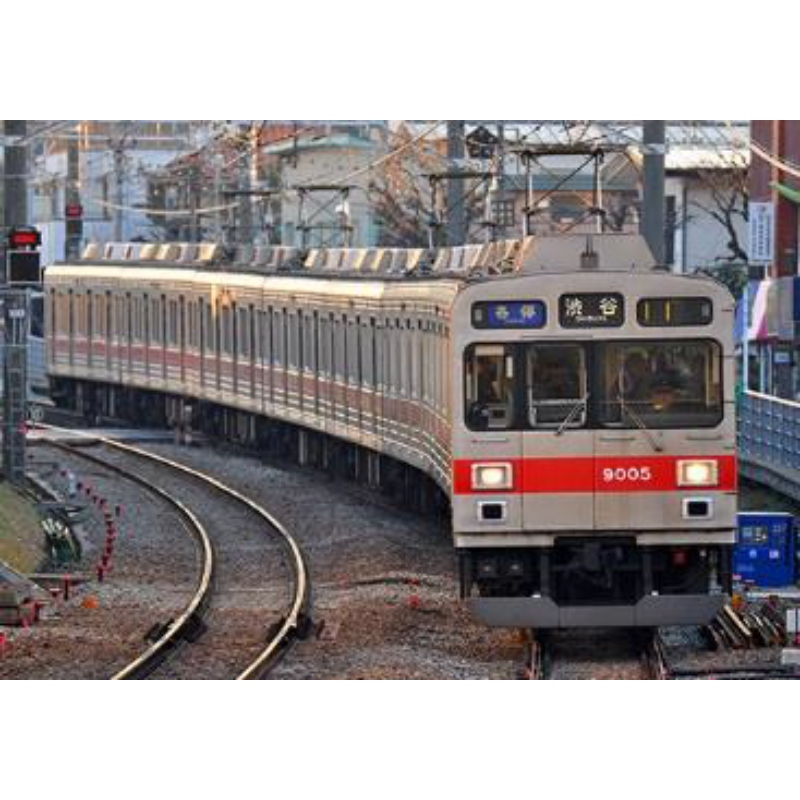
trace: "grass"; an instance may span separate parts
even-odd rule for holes
[[[44,539],[38,516],[29,501],[20,495],[6,483],[0,483],[0,559],[18,571],[24,573],[34,572],[44,557]]]

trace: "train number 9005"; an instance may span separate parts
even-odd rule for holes
[[[629,482],[633,482],[646,483],[651,481],[653,477],[651,467],[647,466],[635,467],[603,468],[602,475],[604,483]]]

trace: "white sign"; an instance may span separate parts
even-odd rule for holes
[[[749,262],[754,263],[772,263],[774,256],[774,205],[770,202],[749,202],[749,237],[748,246]]]

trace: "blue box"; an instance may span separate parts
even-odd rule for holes
[[[733,573],[743,581],[751,581],[760,587],[782,587],[794,584],[796,577],[796,539],[794,518],[792,514],[775,512],[743,512],[738,514],[738,532],[733,561]]]

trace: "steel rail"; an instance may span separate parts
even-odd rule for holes
[[[200,545],[202,554],[202,567],[197,587],[188,604],[178,616],[172,620],[158,638],[142,653],[124,667],[111,676],[111,680],[139,679],[147,677],[165,660],[171,650],[183,641],[185,633],[196,619],[201,618],[210,599],[214,573],[214,554],[210,537],[202,524],[184,503],[166,491],[136,474],[63,442],[47,441],[47,445],[70,453],[140,485],[160,497],[177,510]]]
[[[294,594],[289,608],[265,647],[256,658],[237,676],[236,680],[251,680],[263,678],[289,645],[303,632],[303,627],[309,619],[308,613],[310,602],[310,580],[304,557],[295,539],[284,525],[259,504],[221,481],[197,470],[167,458],[104,436],[82,433],[77,435],[110,447],[162,465],[192,477],[213,487],[223,494],[238,501],[247,507],[276,531],[291,557],[294,588]],[[74,431],[54,426],[38,425],[43,428],[76,436]]]

